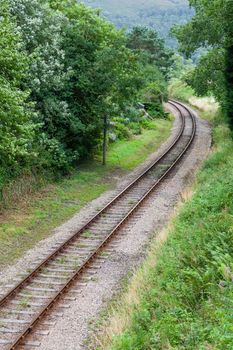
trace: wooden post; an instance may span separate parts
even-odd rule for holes
[[[104,116],[104,121],[103,136],[103,164],[105,167],[106,163],[107,147],[107,115]]]

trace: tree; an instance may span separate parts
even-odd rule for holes
[[[23,44],[22,49],[27,53],[29,60],[29,65],[27,73],[23,80],[21,85],[23,89],[31,91],[29,98],[33,102],[38,113],[35,122],[39,123],[41,127],[37,142],[41,148],[40,152],[46,154],[52,167],[65,167],[75,156],[67,147],[66,141],[69,136],[69,130],[72,128],[70,120],[70,114],[69,107],[65,99],[64,94],[65,87],[70,75],[69,68],[65,69],[64,52],[62,49],[62,28],[66,19],[64,15],[58,11],[52,10],[47,1],[37,0],[9,0],[11,15],[16,20],[17,28],[21,35]],[[48,167],[48,160],[46,164]]]
[[[138,83],[137,75],[138,69],[137,59],[130,49],[126,48],[126,40],[124,32],[118,30],[111,24],[99,16],[97,12],[72,0],[68,2],[64,1],[51,1],[50,3],[53,9],[61,11],[68,20],[64,25],[63,30],[64,39],[62,47],[65,53],[65,68],[71,71],[70,79],[66,85],[65,92],[66,100],[70,106],[72,125],[72,130],[70,130],[70,137],[67,143],[70,149],[77,149],[81,157],[85,157],[89,154],[98,146],[102,131],[104,115],[109,115],[118,107],[118,112],[135,97],[137,93]]]
[[[163,100],[167,100],[167,82],[173,62],[173,55],[172,51],[166,48],[163,40],[160,39],[156,31],[145,27],[135,27],[127,36],[127,46],[137,54],[141,69],[141,75],[143,78],[141,84],[141,99],[150,113],[154,115],[164,115],[162,104]]]
[[[220,102],[229,119],[232,126],[233,127],[233,40],[233,11],[232,0],[214,0],[210,1],[204,0],[190,0],[190,5],[195,9],[196,13],[192,20],[185,25],[180,27],[175,27],[173,31],[176,35],[180,43],[180,48],[186,55],[190,55],[200,47],[204,47],[208,49],[206,56],[202,57],[193,76],[190,80],[198,93],[202,94],[208,91],[214,94]],[[200,78],[201,78],[205,88],[201,88]]]
[[[11,21],[8,4],[6,0],[0,0],[0,87],[0,170],[2,174],[7,168],[7,176],[13,175],[19,167],[27,165],[33,157],[32,147],[35,127],[31,121],[33,117],[33,106],[27,102],[28,94],[31,91],[23,92],[20,90],[20,86],[25,76],[28,65],[28,61],[25,54],[21,50],[23,44],[15,26]]]
[[[158,34],[155,30],[144,27],[134,27],[132,31],[128,35],[128,44],[127,44],[130,49],[134,50],[141,55],[141,59],[147,64],[156,65],[159,69],[164,75],[166,77],[168,76],[169,70],[173,62],[172,55],[173,57],[173,52],[165,47],[164,39],[159,38]]]

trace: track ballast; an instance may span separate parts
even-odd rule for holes
[[[196,124],[195,117],[190,109],[178,102],[170,100],[169,104],[179,111],[180,119],[180,126],[179,131],[174,140],[164,153],[137,178],[132,182],[78,231],[66,241],[62,243],[48,256],[14,286],[6,286],[7,290],[0,301],[0,349],[11,350],[21,347],[30,347],[39,346],[38,336],[47,335],[46,327],[52,326],[53,322],[46,321],[46,317],[57,304],[61,309],[66,307],[68,301],[76,298],[66,296],[68,291],[75,294],[77,290],[72,288],[77,281],[83,282],[84,273],[89,270],[94,270],[98,267],[102,255],[112,239],[121,229],[124,224],[136,213],[138,208],[145,204],[150,195],[172,171],[189,149],[195,137],[196,131]],[[28,340],[28,335],[32,335],[36,340]],[[60,317],[59,313],[55,313],[54,317]]]

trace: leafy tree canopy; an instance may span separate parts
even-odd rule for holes
[[[173,54],[171,50],[165,48],[164,40],[159,37],[157,31],[150,29],[146,27],[135,27],[128,35],[128,47],[137,52],[141,54],[142,58],[146,63],[156,65],[165,76],[167,76],[169,70],[172,64],[172,58]]]
[[[5,0],[0,0],[0,64],[1,68],[0,73],[0,165],[1,169],[8,168],[8,175],[19,164],[23,165],[33,156],[31,149],[35,126],[30,122],[33,115],[31,105],[27,103],[27,99],[29,91],[25,92],[20,91],[20,87],[22,80],[25,76],[28,65],[28,61],[25,54],[21,51],[22,43],[21,38],[16,29],[15,25],[11,21],[8,4]]]
[[[166,94],[166,78],[169,68],[170,53],[164,46],[164,42],[160,39],[155,31],[137,27],[129,36],[124,30],[120,30],[100,16],[99,12],[73,0],[0,0],[0,119],[0,169],[10,168],[14,174],[20,171],[24,168],[38,172],[44,168],[55,173],[62,171],[66,172],[81,159],[91,156],[99,146],[102,138],[103,120],[107,115],[110,121],[117,117],[126,120],[137,101],[143,98],[162,114],[161,103]]]
[[[65,95],[69,105],[73,122],[73,128],[70,134],[69,147],[73,148],[79,144],[80,148],[81,156],[85,155],[98,144],[102,127],[103,113],[109,114],[115,103],[119,108],[123,108],[125,104],[129,104],[130,100],[134,99],[137,93],[138,81],[138,66],[137,59],[131,50],[126,48],[126,39],[123,31],[118,31],[114,26],[103,19],[94,11],[82,4],[78,4],[74,1],[70,1],[69,7],[66,2],[62,3],[53,1],[51,5],[56,9],[60,9],[64,15],[69,19],[63,30],[64,36],[63,45],[63,49],[65,53],[65,66],[67,70],[71,70],[71,76],[65,90]]]
[[[192,76],[189,76],[189,81],[199,94],[213,93],[218,99],[233,125],[233,38],[233,11],[232,0],[214,0],[210,1],[204,0],[190,0],[190,5],[194,8],[196,13],[190,22],[183,26],[174,28],[174,31],[180,43],[180,48],[186,55],[190,55],[200,47],[204,47],[208,49],[207,54],[200,59],[199,63]]]

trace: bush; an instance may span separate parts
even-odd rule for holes
[[[151,83],[143,90],[142,99],[146,109],[151,116],[155,118],[166,118],[167,116],[163,109],[162,103],[164,96],[160,85],[156,82],[155,83]]]
[[[134,135],[140,135],[142,132],[142,128],[141,123],[132,122],[128,125],[131,131]]]
[[[36,126],[32,124],[32,118],[34,117],[33,106],[27,102],[28,96],[28,92],[22,92],[20,88],[23,78],[27,71],[28,63],[26,56],[21,50],[22,44],[21,39],[14,24],[11,22],[7,2],[3,0],[0,0],[0,7],[1,11],[0,18],[0,64],[1,68],[0,73],[0,118],[1,122],[0,129],[0,167],[4,169],[10,168],[10,175],[19,168],[29,164],[32,158],[35,157],[33,146],[34,135]]]
[[[184,82],[176,78],[175,78],[171,80],[168,90],[171,97],[176,98],[185,102],[189,102],[189,100],[193,95],[194,97],[195,93],[193,89]]]

